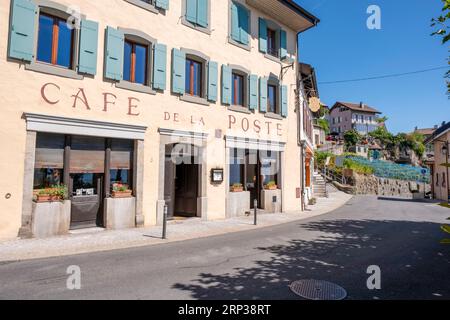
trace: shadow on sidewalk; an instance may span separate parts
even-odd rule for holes
[[[439,224],[428,222],[357,220],[321,220],[323,221],[299,224],[299,228],[319,235],[313,240],[295,239],[283,245],[262,246],[254,249],[269,254],[267,260],[252,261],[251,267],[234,268],[232,273],[217,274],[213,273],[201,273],[194,279],[186,283],[175,283],[172,288],[189,292],[193,299],[299,299],[288,288],[289,284],[299,279],[312,279],[325,280],[336,283],[347,290],[349,299],[371,299],[375,296],[380,299],[450,299],[450,279],[447,274],[450,267],[450,247],[440,244],[443,235]],[[381,268],[382,290],[372,291],[367,289],[366,282],[369,276],[366,269],[371,265],[377,265]],[[234,258],[229,258],[226,263]]]

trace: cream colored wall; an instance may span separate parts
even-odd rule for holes
[[[435,159],[434,186],[435,194],[435,198],[446,201],[448,198],[448,191],[449,185],[448,176],[446,179],[446,187],[442,187],[442,174],[447,175],[447,168],[440,165],[447,162],[447,158],[446,160],[446,155],[442,154],[443,141],[450,142],[450,131],[446,134],[437,139],[440,141],[435,141],[434,145],[435,149],[434,155]],[[440,185],[436,186],[436,172],[439,176],[439,184]]]
[[[201,51],[220,64],[235,64],[243,66],[259,76],[267,76],[271,73],[279,75],[281,65],[266,58],[258,51],[258,17],[266,15],[252,9],[252,26],[251,53],[228,43],[228,0],[212,1],[211,25],[212,33],[208,35],[185,26],[180,23],[182,0],[170,0],[170,8],[166,14],[154,14],[121,0],[55,0],[61,4],[78,6],[87,19],[99,22],[99,47],[97,77],[80,80],[68,79],[24,70],[24,65],[7,61],[10,0],[0,0],[0,85],[1,90],[0,101],[1,114],[0,127],[0,170],[2,178],[0,185],[0,238],[16,237],[21,224],[21,210],[26,127],[21,115],[25,112],[148,126],[145,143],[144,196],[144,212],[146,225],[154,225],[156,221],[156,208],[158,185],[159,155],[159,127],[209,132],[208,157],[208,173],[212,167],[225,167],[225,145],[223,139],[214,138],[215,129],[221,129],[224,135],[242,136],[287,142],[284,169],[284,210],[289,211],[300,209],[300,201],[296,197],[296,188],[300,186],[300,165],[296,131],[296,115],[294,108],[295,71],[289,69],[282,82],[289,87],[289,117],[283,121],[271,120],[273,128],[279,122],[283,127],[282,136],[268,135],[264,132],[258,134],[251,129],[246,134],[241,130],[228,130],[228,116],[233,115],[239,122],[244,116],[251,121],[258,120],[263,123],[269,119],[258,113],[249,115],[228,111],[220,102],[206,106],[183,102],[170,93],[171,58],[170,53],[173,47],[184,47]],[[103,64],[104,32],[106,26],[132,28],[143,31],[168,46],[167,59],[167,90],[154,96],[115,88],[113,84],[103,81]],[[208,184],[208,219],[220,219],[225,217],[225,199],[227,187],[223,184],[219,186]],[[53,106],[45,103],[40,94],[41,85],[52,81],[60,86],[60,92],[51,87],[46,91],[49,99],[60,99],[59,103]],[[74,100],[71,96],[76,94],[80,88],[84,88],[91,109],[87,110],[80,102],[76,108],[72,107]],[[127,116],[128,97],[139,98],[139,116]],[[296,33],[279,22],[288,33],[288,52],[293,56],[296,52]],[[117,95],[116,104],[103,112],[103,91]],[[164,112],[179,113],[179,122],[164,121]],[[198,121],[200,117],[204,118],[205,126],[191,123],[191,115]],[[4,198],[7,193],[12,194],[10,199]]]

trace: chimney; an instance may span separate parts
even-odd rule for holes
[[[418,126],[416,126],[414,131],[417,131],[418,130]]]
[[[365,106],[363,102],[360,102],[360,108],[363,109],[365,108]]]

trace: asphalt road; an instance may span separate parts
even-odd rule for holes
[[[450,244],[440,244],[443,239],[450,237],[439,229],[450,215],[450,210],[429,204],[372,197],[355,197],[345,206],[326,215],[284,225],[262,229],[170,244],[56,258],[29,261],[4,263],[0,265],[0,298],[5,299],[299,299],[288,287],[291,282],[302,279],[326,280],[338,284],[347,290],[348,299],[450,299]],[[67,268],[72,265],[79,266],[81,271],[81,290],[67,290]],[[369,290],[366,283],[369,276],[366,269],[372,265],[379,266],[381,271],[381,290]]]

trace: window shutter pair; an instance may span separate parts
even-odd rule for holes
[[[32,62],[34,58],[35,28],[38,10],[37,6],[33,1],[27,0],[12,0],[12,8],[9,49],[8,54],[10,58],[16,59],[28,62]],[[81,20],[79,51],[78,72],[88,74],[95,75],[97,68],[98,34],[98,23],[93,21],[85,20]]]
[[[185,0],[186,2],[186,20],[187,20],[192,23],[204,27],[208,27],[208,0]]]
[[[249,45],[249,35],[250,31],[249,26],[249,20],[250,14],[248,9],[243,6],[238,4],[234,2],[231,2],[231,38],[236,41],[245,45]]]
[[[259,48],[260,52],[265,53],[267,53],[268,48],[267,37],[267,22],[264,18],[259,18]],[[281,29],[276,33],[279,35],[280,45],[280,58],[283,59],[287,57],[287,34],[285,30]]]
[[[108,26],[106,30],[106,53],[105,57],[106,61],[105,66],[105,76],[107,79],[119,81],[123,80],[124,52],[125,35],[122,31]],[[152,85],[154,89],[162,90],[166,90],[166,77],[167,55],[167,48],[165,44],[155,43],[153,50],[153,81]]]

